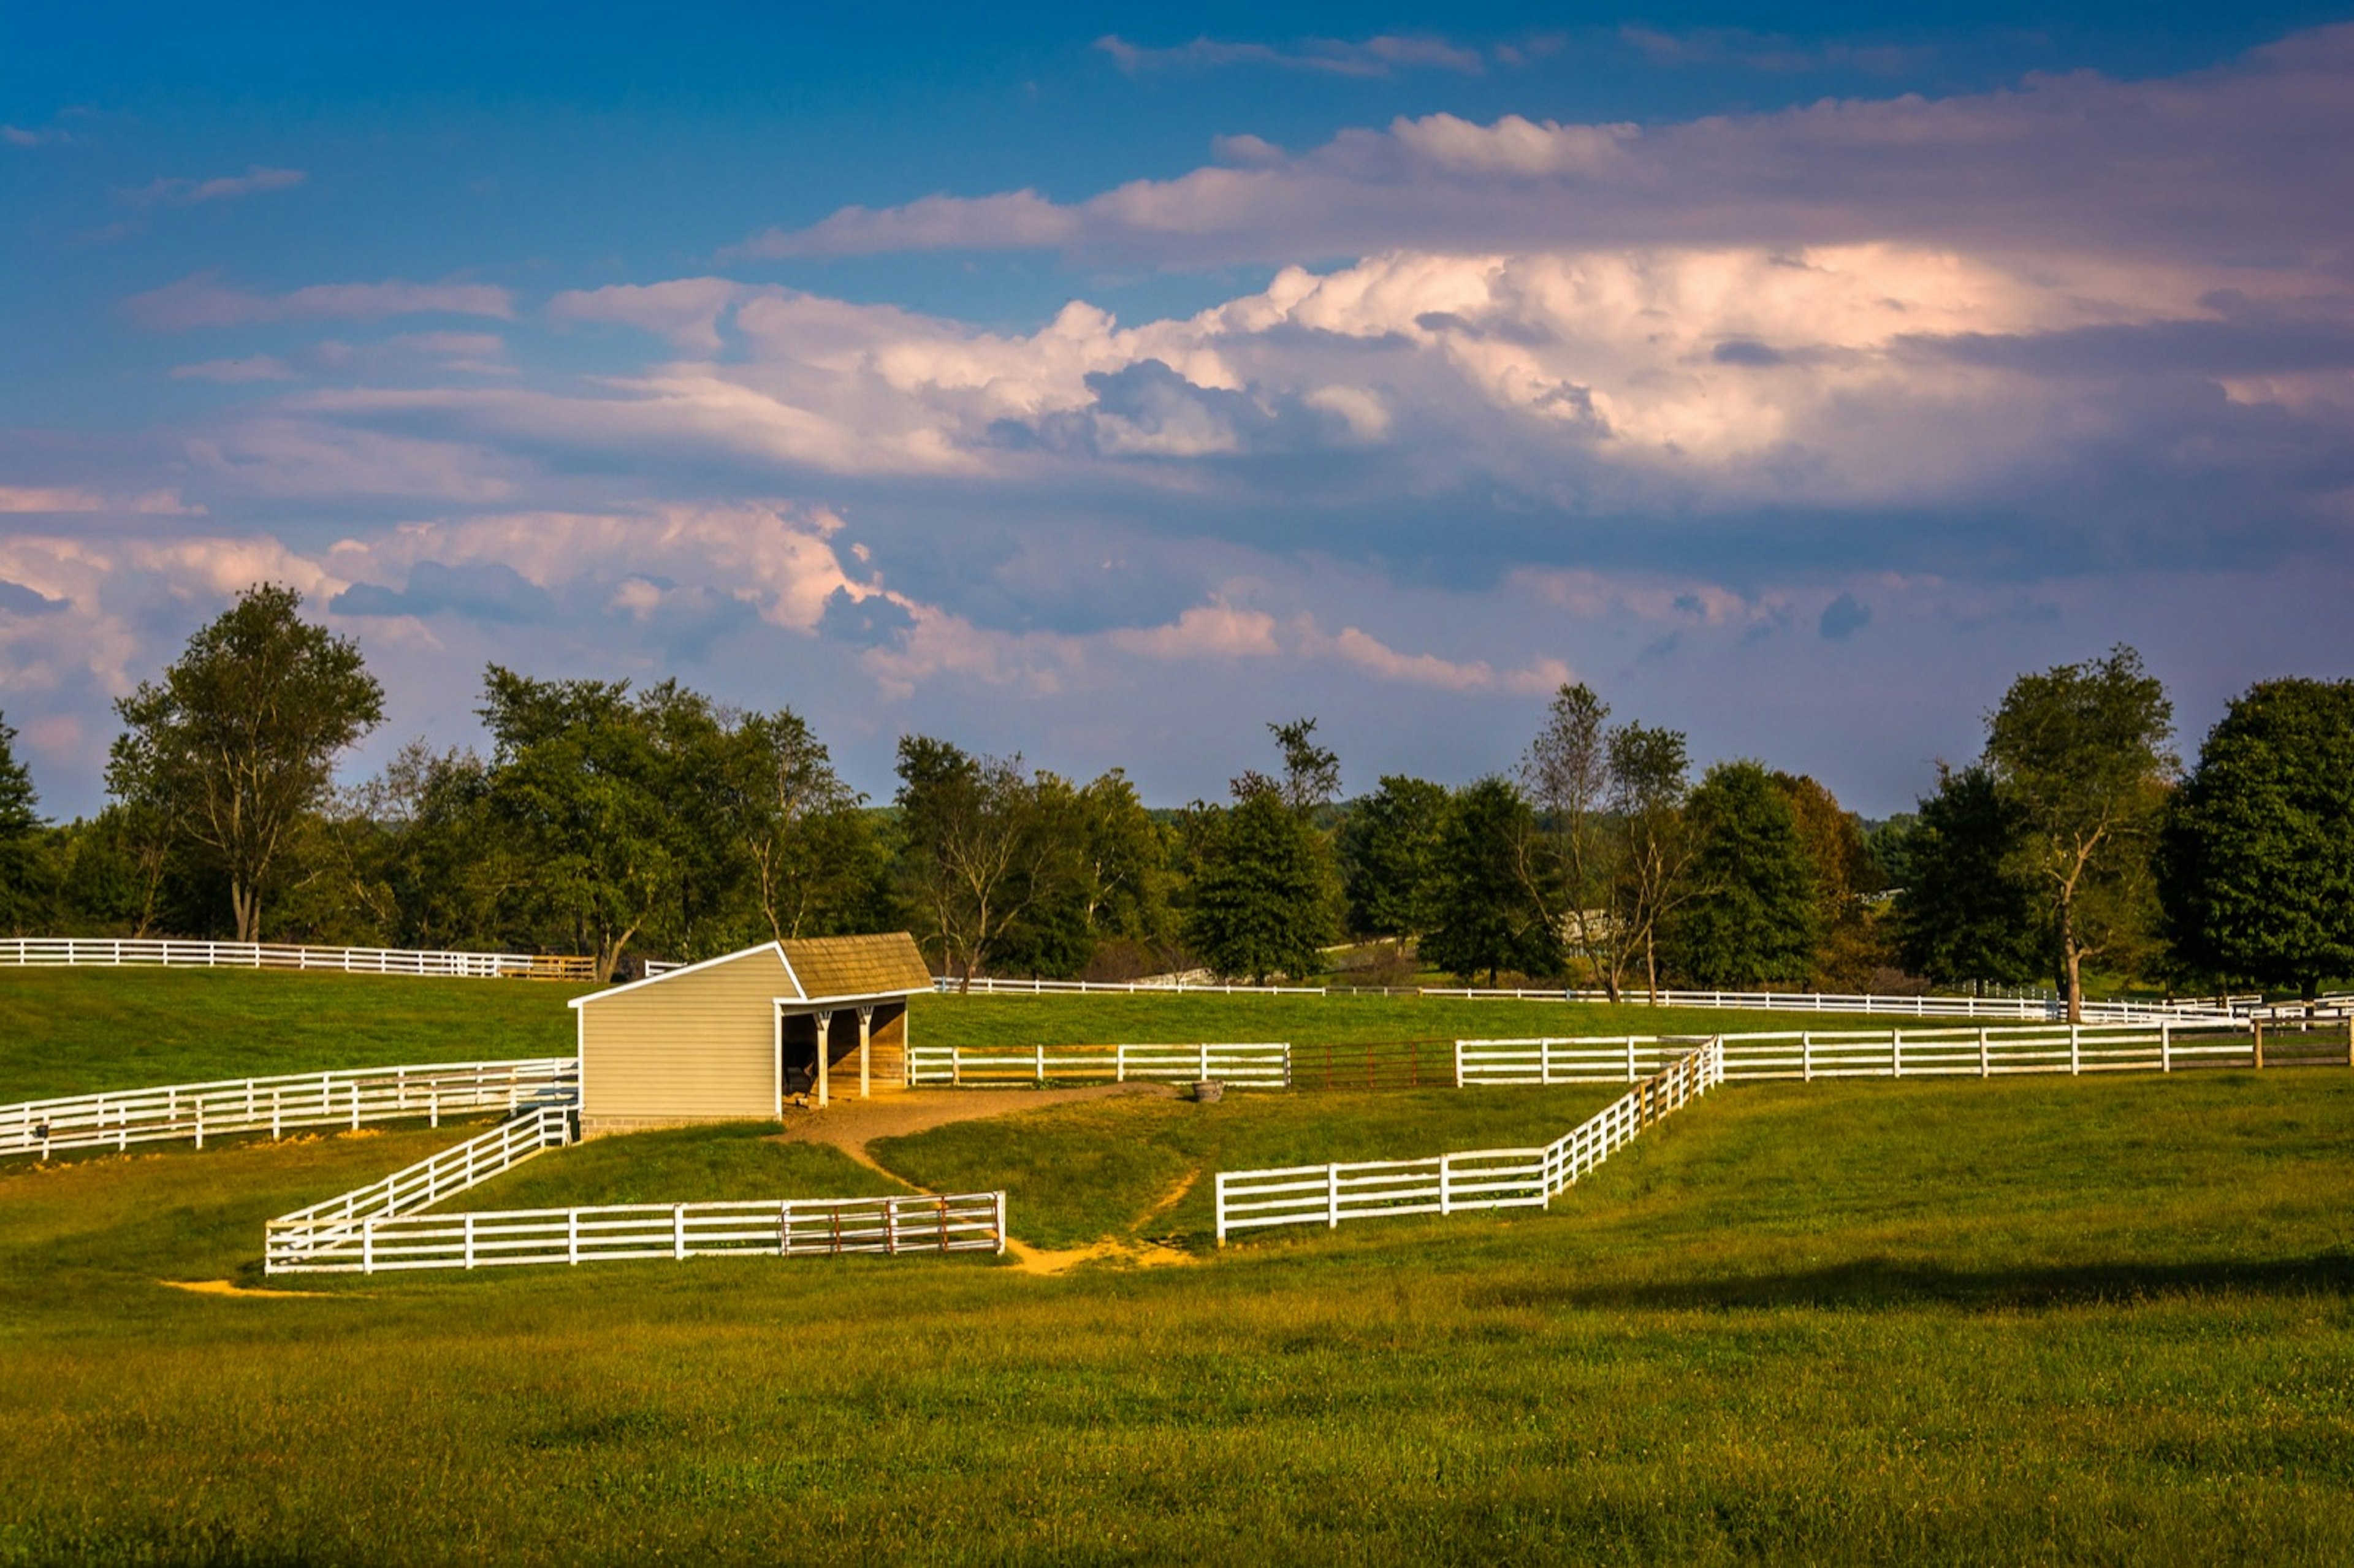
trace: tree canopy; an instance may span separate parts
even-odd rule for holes
[[[2172,732],[2171,704],[2136,651],[2120,643],[2104,659],[2020,676],[1988,721],[1986,759],[1999,791],[2017,813],[2020,830],[2018,863],[2043,891],[2071,1022],[2082,1021],[2082,962],[2094,954],[2124,955],[2147,938],[2156,915],[2150,854],[2176,759],[2168,748]]]
[[[182,656],[157,683],[145,683],[115,705],[125,728],[111,752],[107,786],[121,800],[161,816],[212,854],[227,879],[238,939],[258,940],[264,891],[290,833],[328,795],[335,758],[382,720],[382,692],[354,642],[300,619],[301,596],[290,587],[261,583],[244,593],[228,610],[193,636]]]
[[[1817,872],[1788,796],[1762,763],[1740,761],[1714,765],[1691,795],[1691,867],[1697,894],[1679,910],[1668,930],[1676,969],[1694,983],[1711,989],[1750,989],[1762,984],[1796,984],[1806,979],[1820,927]]]
[[[2162,838],[2161,892],[2169,934],[2183,962],[2219,977],[2295,987],[2310,999],[2323,977],[2354,974],[2354,682],[2280,680],[2261,683],[2235,700],[2205,739],[2195,768],[2177,797]]]

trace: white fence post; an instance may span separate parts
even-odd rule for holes
[[[1811,1041],[1811,1032],[1801,1031],[1802,1074],[1802,1081],[1810,1082],[1813,1076],[1813,1068]]]
[[[1228,1173],[1222,1171],[1215,1176],[1215,1213],[1214,1218],[1216,1244],[1220,1246],[1225,1245],[1227,1231],[1227,1202],[1226,1194]]]
[[[2171,1068],[2170,1051],[2170,1021],[2161,1020],[2159,1026],[2160,1065],[2162,1073],[2170,1073]]]
[[[1901,1030],[1892,1028],[1891,1034],[1892,1066],[1892,1077],[1902,1078],[1903,1073],[1901,1048]]]
[[[1327,1166],[1328,1201],[1328,1228],[1336,1229],[1341,1221],[1340,1200],[1341,1196],[1339,1168],[1337,1163]]]
[[[675,1260],[684,1261],[687,1255],[685,1209],[684,1203],[673,1205],[673,1255]]]
[[[2081,1026],[2071,1023],[2069,1027],[2070,1072],[2073,1076],[2081,1072],[2080,1053],[2080,1039]]]
[[[1979,1075],[1983,1080],[1990,1075],[1990,1065],[1988,1031],[1984,1025],[1978,1029],[1978,1047]]]

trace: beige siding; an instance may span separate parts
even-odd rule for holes
[[[773,1000],[796,994],[774,948],[763,947],[691,973],[683,972],[626,992],[610,993],[582,1006],[583,1118],[599,1119],[768,1118],[776,1115]]]

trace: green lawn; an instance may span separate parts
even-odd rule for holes
[[[546,982],[131,969],[0,969],[0,1103],[80,1093],[334,1068],[571,1054],[575,1042],[573,1015],[564,1003],[581,989]],[[1290,1041],[1304,1087],[1320,1084],[1328,1055],[1339,1081],[1349,1082],[1371,1052],[1385,1084],[1407,1082],[1408,1051],[1418,1081],[1445,1076],[1447,1043],[1459,1036],[1709,1033],[1720,1029],[1860,1026],[1854,1019],[1571,1004],[1409,998],[1238,997],[1193,995],[1017,998],[923,996],[915,999],[910,1032],[918,1044],[987,1048],[1049,1044]]]
[[[373,1178],[451,1139],[421,1129],[0,1170],[0,1561],[127,1563],[1085,1562],[2338,1563],[2354,1526],[2354,1073],[2275,1073],[1727,1087],[1652,1130],[1544,1213],[1386,1221],[1267,1234],[1180,1267],[1034,1276],[988,1259],[723,1260],[300,1281],[297,1299],[189,1296],[157,1280],[255,1277],[261,1219]],[[891,1144],[896,1169],[1011,1190],[1017,1230],[1054,1181],[1120,1190],[1091,1221],[1077,1199],[1055,1222],[1071,1234],[1127,1221],[1181,1164],[1230,1151],[1449,1141],[1460,1128],[1575,1116],[1563,1092],[1493,1091],[1049,1108]],[[542,1158],[515,1184],[606,1160],[620,1192],[632,1150],[721,1181],[749,1151],[706,1135],[666,1144],[621,1138]]]
[[[539,981],[122,968],[0,969],[0,1103],[100,1091],[348,1067],[567,1054],[574,1050],[574,1024],[565,1001],[584,988]]]
[[[443,1208],[484,1210],[749,1199],[853,1197],[905,1192],[907,1185],[891,1181],[832,1146],[776,1141],[774,1123],[747,1123],[672,1129],[596,1139],[567,1149],[549,1150],[445,1203]]]
[[[1033,1244],[1060,1247],[1138,1233],[1199,1249],[1214,1242],[1214,1172],[1341,1160],[1415,1159],[1472,1149],[1542,1145],[1571,1130],[1623,1090],[1583,1086],[1494,1094],[1438,1089],[1374,1094],[1297,1095],[1236,1092],[1212,1106],[1174,1099],[1125,1097],[1043,1108],[1009,1120],[970,1121],[876,1143],[873,1151],[883,1164],[931,1191],[1005,1190],[1012,1234]],[[1162,1207],[1180,1184],[1191,1182],[1182,1199]]]

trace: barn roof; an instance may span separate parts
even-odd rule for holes
[[[913,938],[904,931],[885,934],[788,939],[780,946],[806,999],[908,993],[932,989],[932,977]]]
[[[573,999],[568,1005],[576,1008],[763,953],[778,958],[785,972],[779,979],[779,1000],[814,1001],[907,994],[932,989],[932,978],[911,935],[904,932],[772,941]]]

